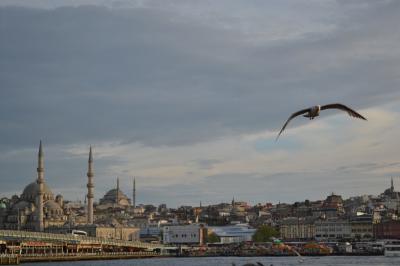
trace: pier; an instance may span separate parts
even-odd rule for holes
[[[114,259],[143,258],[160,256],[163,249],[163,245],[150,244],[137,241],[129,241],[82,236],[22,231],[0,230],[0,246],[1,264],[17,264],[21,262],[56,261],[89,260]]]

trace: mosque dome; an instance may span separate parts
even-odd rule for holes
[[[117,189],[112,189],[108,191],[100,201],[100,204],[114,203],[119,204],[125,206],[129,206],[130,204],[130,200],[121,190]]]
[[[46,214],[50,214],[52,216],[58,216],[63,214],[63,211],[59,204],[57,203],[53,200],[49,200],[44,203],[44,210]]]
[[[12,206],[12,212],[15,213],[19,211],[22,211],[26,209],[27,207],[29,210],[31,203],[30,203],[26,201],[22,200],[23,201],[20,201]]]
[[[39,188],[39,184],[38,186],[37,182],[33,182],[28,185],[25,188],[20,198],[26,201],[35,202],[36,198],[38,194]],[[45,182],[44,184],[43,182],[44,193],[43,198],[45,201],[48,200],[54,200],[54,196],[50,189]]]
[[[6,209],[7,207],[5,203],[4,202],[0,202],[0,209]]]

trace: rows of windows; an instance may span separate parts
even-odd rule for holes
[[[192,238],[196,238],[197,236],[197,234],[189,234],[191,235],[185,234],[181,234],[180,237],[183,238],[188,238],[188,237]],[[172,238],[179,238],[179,235],[178,234],[174,234],[173,233]]]

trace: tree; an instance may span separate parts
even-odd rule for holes
[[[279,236],[279,232],[272,227],[267,225],[261,225],[256,231],[252,237],[254,242],[265,242],[270,241],[272,237],[277,237]]]
[[[215,243],[220,242],[220,236],[219,238],[215,232],[210,232],[212,233],[208,234],[207,242],[210,243]]]

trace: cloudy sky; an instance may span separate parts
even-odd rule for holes
[[[55,194],[61,193],[69,200],[83,199],[85,194],[88,148],[93,144],[95,155],[95,196],[97,201],[109,189],[114,187],[116,176],[120,177],[123,191],[131,197],[132,175],[137,179],[137,202],[158,204],[164,202],[171,206],[209,204],[236,199],[251,202],[292,202],[307,199],[322,199],[333,191],[346,197],[363,194],[378,194],[388,187],[392,176],[400,190],[400,107],[400,15],[400,1],[330,0],[208,0],[64,1],[50,0],[34,1],[2,0],[0,8],[0,196],[7,196],[21,193],[25,185],[35,180],[38,142],[43,139],[45,154],[45,179]],[[349,105],[368,118],[368,122],[352,119],[344,113],[328,111],[312,122],[300,118],[291,123],[279,140],[275,142],[276,135],[289,115],[300,108],[339,101]]]

